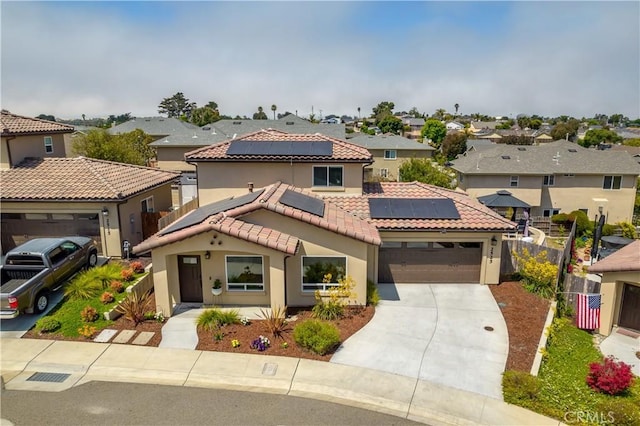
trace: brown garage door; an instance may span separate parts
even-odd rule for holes
[[[98,213],[15,213],[2,213],[0,217],[1,226],[2,248],[2,254],[32,238],[67,236],[77,235],[91,237],[101,252],[100,227]]]
[[[482,257],[482,243],[478,242],[469,243],[455,242],[392,242],[383,244],[379,251],[378,283],[479,283]]]

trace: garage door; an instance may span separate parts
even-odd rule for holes
[[[1,226],[2,254],[26,241],[35,238],[79,235],[89,237],[94,240],[99,251],[101,251],[101,244],[99,218],[97,213],[14,213],[1,213],[0,218]]]
[[[482,258],[482,242],[388,242],[383,244],[379,251],[378,283],[479,283]]]

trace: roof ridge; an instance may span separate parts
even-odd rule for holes
[[[122,191],[118,191],[116,187],[108,180],[97,170],[95,168],[95,164],[91,161],[87,161],[87,158],[82,156],[77,158],[86,164],[87,168],[98,180],[102,181],[107,188],[112,191],[116,198],[122,198]]]

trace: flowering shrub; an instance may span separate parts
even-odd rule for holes
[[[312,309],[314,317],[325,320],[334,320],[343,317],[344,313],[344,308],[350,298],[355,298],[356,294],[352,291],[356,287],[356,283],[351,276],[347,276],[338,280],[338,285],[330,287],[326,292],[329,298],[323,298],[320,291],[316,290],[314,294],[316,302]],[[326,274],[323,278],[323,284],[331,283],[332,278],[332,274]]]
[[[134,273],[133,269],[123,269],[121,272],[121,276],[123,280],[128,282],[133,280],[134,278]]]
[[[124,290],[124,286],[122,282],[118,281],[112,281],[110,284],[110,288],[111,290],[116,292],[117,293],[122,293]]]
[[[240,346],[240,342],[236,339],[233,339],[231,342],[232,347],[235,348],[239,347]]]
[[[247,326],[251,324],[251,322],[249,318],[247,317],[243,317],[240,321],[242,325]]]
[[[521,256],[514,250],[513,255],[517,263],[524,287],[528,291],[539,295],[545,298],[551,298],[553,295],[555,282],[557,278],[558,270],[558,266],[548,261],[546,251],[542,251],[533,257],[525,247]]]
[[[253,349],[255,349],[259,351],[263,351],[267,349],[270,345],[270,340],[266,337],[260,335],[257,339],[253,340],[250,346]]]
[[[621,393],[631,386],[633,379],[631,371],[631,366],[621,361],[617,362],[613,356],[605,357],[601,363],[592,363],[589,365],[590,369],[586,379],[588,385],[593,389],[600,392],[615,395]]]
[[[96,332],[96,328],[87,324],[84,325],[78,329],[78,333],[84,337],[88,339],[92,337],[92,335]]]
[[[141,261],[134,261],[130,263],[130,268],[136,273],[140,273],[144,272],[144,267]]]
[[[107,304],[112,302],[114,301],[114,297],[112,293],[106,292],[104,292],[100,297],[100,299],[103,304]]]
[[[99,315],[96,309],[91,306],[86,306],[81,312],[81,317],[84,322],[93,322],[97,320],[99,316]]]

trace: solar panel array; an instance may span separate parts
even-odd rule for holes
[[[433,199],[425,198],[417,199],[395,198],[369,198],[370,217],[374,219],[460,219],[459,213],[452,199]]]
[[[251,155],[274,156],[332,156],[333,152],[333,143],[329,141],[248,141],[240,140],[238,141],[232,141],[226,152],[227,155]]]
[[[325,205],[323,200],[294,191],[287,189],[280,198],[279,202],[287,206],[295,208],[320,217],[324,217],[324,209]]]
[[[194,225],[202,223],[206,218],[212,215],[248,204],[256,200],[264,191],[264,189],[254,192],[248,193],[244,195],[223,200],[200,207],[172,224],[160,233],[159,235],[163,236]]]

